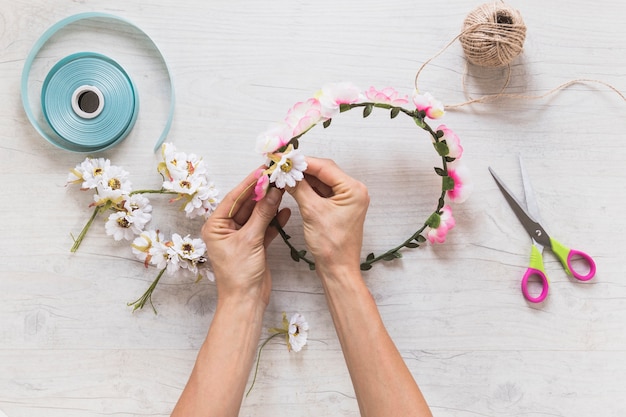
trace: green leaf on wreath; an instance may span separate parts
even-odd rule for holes
[[[423,129],[427,126],[426,125],[422,118],[416,117],[413,118],[417,126],[418,126]]]
[[[298,251],[294,248],[292,248],[290,252],[291,257],[294,261],[298,262],[300,261],[300,257]]]
[[[442,190],[445,191],[453,190],[455,185],[454,179],[448,176],[444,176],[442,180]]]
[[[366,271],[371,269],[372,267],[372,265],[368,263],[365,262],[360,264],[360,270],[362,271]]]
[[[350,110],[352,108],[350,104],[345,103],[341,103],[339,108],[340,112],[341,113]]]
[[[373,109],[373,105],[371,104],[367,104],[364,108],[363,112],[363,116],[364,118],[368,117],[371,113]]]
[[[399,113],[400,112],[400,108],[396,107],[391,108],[390,117],[392,119],[396,117]]]
[[[434,229],[438,228],[441,222],[441,217],[437,212],[433,212],[430,216],[425,223],[428,226]]]
[[[419,247],[419,244],[418,244],[414,242],[407,242],[409,243],[405,243],[404,246],[408,248],[415,248]]]
[[[309,268],[311,271],[315,270],[315,264],[313,263],[309,263]]]
[[[323,122],[323,128],[328,128],[330,126],[332,119],[328,119]]]
[[[449,154],[449,149],[447,144],[444,140],[433,144],[437,152],[440,156],[444,157]]]
[[[422,243],[426,242],[427,239],[422,235],[420,233],[420,236],[419,234],[415,240],[420,243]]]
[[[440,176],[445,177],[447,176],[447,174],[445,170],[439,167],[434,167],[435,172]]]
[[[392,252],[382,257],[383,260],[386,261],[391,261],[395,259],[402,258],[402,254],[398,252]]]
[[[366,261],[370,262],[371,261],[375,258],[375,257],[374,253],[369,253],[366,258]]]

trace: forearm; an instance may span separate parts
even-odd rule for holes
[[[341,271],[330,271],[322,269],[319,273],[325,288],[326,297],[352,380],[362,416],[368,417],[383,416],[418,416],[422,417],[431,416],[429,409],[416,383],[385,328],[374,300],[358,272],[352,272],[345,269]]]
[[[189,380],[173,412],[171,417],[217,416],[221,417],[238,416],[245,388],[253,362],[260,335],[265,304],[260,301],[234,299],[218,300],[217,308],[206,339],[201,348]]]

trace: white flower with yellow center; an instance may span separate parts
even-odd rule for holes
[[[288,330],[288,349],[293,351],[298,353],[307,342],[309,326],[304,317],[300,313],[296,313],[291,316],[289,323]]]
[[[303,172],[307,169],[307,164],[303,155],[290,144],[282,155],[271,155],[270,158],[274,159],[275,165],[271,168],[274,168],[269,178],[271,183],[274,183],[277,188],[285,188],[285,186],[293,187],[296,185],[296,181],[301,181],[304,177]]]
[[[168,253],[170,257],[170,263],[176,265],[178,268],[171,267],[174,269],[182,268],[187,269],[193,273],[197,273],[197,267],[198,263],[204,262],[204,255],[206,251],[206,247],[202,239],[192,239],[189,235],[182,237],[178,234],[174,233],[172,236],[171,246],[168,247]],[[168,272],[171,270],[168,264]]]

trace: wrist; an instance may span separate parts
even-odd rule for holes
[[[316,272],[321,281],[325,283],[345,284],[350,283],[364,283],[363,281],[359,263],[334,263],[316,262]]]
[[[239,296],[233,294],[226,296],[218,296],[217,299],[216,314],[219,312],[223,312],[231,316],[236,317],[240,320],[244,320],[253,323],[257,321],[261,322],[263,319],[263,315],[267,307],[267,303],[259,297]]]

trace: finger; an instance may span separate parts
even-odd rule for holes
[[[267,228],[271,220],[275,217],[282,198],[283,192],[275,187],[270,187],[265,197],[257,202],[248,220],[242,228],[248,230],[253,237],[260,236],[264,236]]]
[[[257,180],[256,175],[256,170],[251,173],[239,184],[225,196],[212,215],[223,218],[228,218],[233,216],[242,205],[242,203],[250,199],[251,196],[254,191],[254,186]]]
[[[319,197],[315,191],[311,186],[308,181],[299,181],[295,187],[287,187],[286,189],[292,196],[296,201],[300,207],[306,206],[307,202]]]
[[[332,188],[318,179],[318,178],[311,175],[305,174],[305,179],[316,193],[322,197],[326,198],[330,197],[334,194]]]
[[[257,202],[248,196],[244,201],[239,201],[237,204],[236,211],[232,213],[232,219],[237,225],[241,226],[245,224],[248,220]]]
[[[351,178],[342,170],[338,166],[333,160],[308,157],[306,158],[307,166],[306,173],[316,178],[323,183],[333,189],[338,185]]]
[[[275,220],[282,229],[286,225],[289,219],[292,211],[288,208],[282,208],[275,217]],[[278,228],[271,226],[266,229],[264,241],[264,246],[268,247],[270,243],[274,240],[279,233]]]

